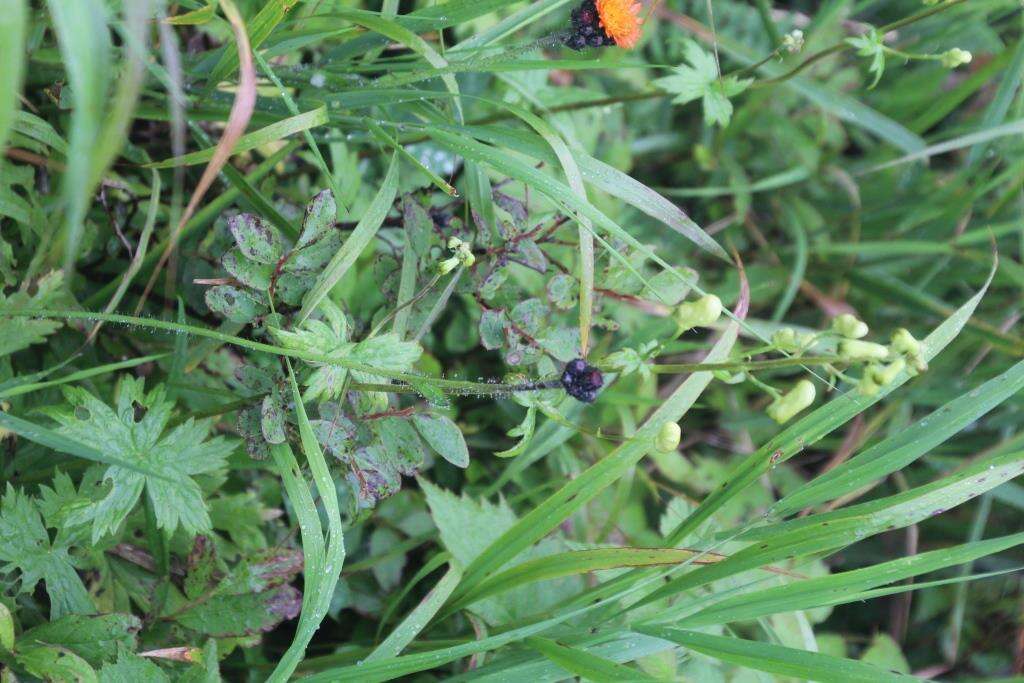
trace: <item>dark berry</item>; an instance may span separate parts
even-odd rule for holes
[[[582,4],[571,13],[571,19],[572,29],[564,36],[563,43],[568,47],[575,50],[582,50],[585,46],[598,47],[605,45],[615,45],[614,41],[605,31],[601,24],[594,0],[585,0]]]
[[[569,395],[584,403],[590,403],[595,400],[599,389],[603,386],[603,376],[600,370],[588,364],[582,359],[575,359],[566,364],[561,377],[562,386]]]

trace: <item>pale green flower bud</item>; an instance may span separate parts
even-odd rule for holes
[[[942,54],[941,59],[942,65],[947,68],[953,69],[971,62],[973,57],[970,52],[959,48],[953,48]]]
[[[460,248],[464,243],[461,239],[456,236],[451,236],[448,241],[447,245],[450,250],[456,250]]]
[[[655,441],[655,446],[658,451],[664,453],[671,453],[678,449],[681,439],[681,429],[677,422],[665,422],[661,427]]]
[[[467,268],[472,266],[475,262],[475,256],[470,252],[468,253],[460,253],[459,258],[462,264]]]
[[[920,355],[922,350],[920,342],[914,338],[912,334],[905,328],[900,328],[895,331],[891,338],[891,347],[894,352],[898,354],[912,357]]]
[[[812,335],[798,333],[792,328],[782,328],[773,333],[771,340],[772,344],[778,349],[783,352],[790,353],[798,353],[805,350],[812,340]]]
[[[791,390],[774,401],[768,407],[766,412],[771,419],[781,425],[812,404],[815,399],[816,393],[815,387],[811,381],[805,379],[799,381]]]
[[[439,274],[444,275],[449,273],[457,267],[460,263],[460,259],[456,256],[455,256],[439,262],[437,267]]]
[[[709,294],[702,297],[694,302],[684,302],[675,309],[673,316],[678,325],[680,333],[698,327],[706,327],[717,321],[722,312],[722,302],[717,296]]]
[[[866,370],[858,383],[858,389],[861,394],[870,397],[877,395],[881,388],[875,379],[872,372]]]
[[[850,339],[846,339],[839,344],[839,356],[848,361],[860,361],[883,360],[887,358],[889,354],[889,349],[881,344]]]
[[[869,331],[867,324],[850,314],[842,314],[833,319],[832,324],[832,328],[835,332],[848,339],[860,339],[867,335]]]

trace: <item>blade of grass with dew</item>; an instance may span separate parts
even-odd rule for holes
[[[327,614],[345,559],[343,530],[336,487],[303,405],[301,394],[290,363],[286,363],[298,425],[302,450],[307,460],[319,498],[323,506],[328,526],[326,540],[322,535],[319,514],[296,467],[288,473],[287,468],[296,462],[287,445],[288,454],[281,452],[274,458],[285,463],[286,467],[282,467],[282,475],[291,478],[298,477],[298,482],[293,482],[292,489],[300,485],[306,495],[299,494],[299,500],[292,498],[293,506],[307,507],[299,515],[305,556],[303,602],[298,627],[293,641],[268,680],[275,682],[288,680],[304,657],[305,649]],[[316,526],[309,529],[308,535],[304,530],[310,523],[310,518],[316,518]],[[310,557],[307,553],[307,535],[310,539]]]
[[[406,617],[381,644],[376,647],[363,661],[368,662],[396,657],[410,644],[437,613],[459,583],[462,575],[461,569],[453,561],[449,561],[449,568],[439,581],[424,598]]]
[[[158,275],[176,248],[184,228],[193,215],[221,169],[231,156],[233,148],[244,133],[255,107],[256,97],[256,81],[251,49],[243,20],[232,0],[221,0],[220,7],[230,22],[237,46],[239,69],[239,84],[225,128],[211,158],[193,192],[191,197],[153,271],[136,308],[136,312],[141,311]]]
[[[5,65],[0,71],[0,150],[4,149],[9,132],[14,123],[18,109],[26,61],[24,49],[27,30],[27,0],[12,0],[5,4],[4,12],[0,14],[0,64]]]
[[[682,548],[641,548],[619,547],[564,552],[532,559],[490,576],[446,609],[439,618],[443,618],[466,606],[525,584],[604,570],[634,567],[669,566],[692,560],[699,555],[707,558],[695,560],[696,565],[721,561],[723,556]],[[784,573],[781,569],[767,567],[768,571]]]
[[[251,45],[255,48],[259,47],[298,2],[298,0],[268,0],[247,25],[243,23],[240,27],[251,38]],[[211,71],[208,81],[210,88],[215,87],[242,63],[245,59],[240,53],[232,52],[228,46],[223,52],[219,60]]]
[[[979,145],[1002,137],[1017,136],[1024,133],[1024,119],[1020,119],[1008,123],[984,128],[968,134],[958,136],[950,140],[925,147],[907,154],[899,158],[873,166],[854,175],[861,176],[916,161],[925,160],[935,156],[962,149]]]
[[[864,662],[760,642],[664,627],[636,627],[636,631],[648,635],[669,640],[698,653],[736,665],[773,674],[828,683],[858,683],[919,682],[916,677],[892,672]]]
[[[801,509],[840,497],[863,487],[905,467],[968,426],[1024,389],[1024,360],[1005,372],[938,408],[912,425],[901,430],[813,480],[800,486],[773,506],[773,513],[786,517]]]
[[[789,274],[786,288],[778,299],[771,318],[771,322],[781,322],[795,299],[805,275],[808,261],[808,246],[807,235],[800,214],[787,204],[783,204],[782,213],[784,219],[783,223],[793,237],[794,249],[794,262],[789,268]]]
[[[238,154],[276,142],[300,132],[305,132],[328,123],[327,108],[322,106],[317,108],[279,121],[240,137],[232,148],[231,155]],[[194,165],[210,161],[217,152],[217,147],[192,152],[180,157],[169,158],[163,161],[146,164],[147,168],[162,169]]]
[[[536,650],[560,667],[584,680],[608,683],[623,681],[634,681],[647,682],[659,680],[637,670],[580,649],[569,647],[553,640],[534,636],[526,639],[523,644]]]
[[[112,68],[112,49],[105,5],[98,0],[47,0],[72,92],[73,110],[71,114],[67,166],[62,183],[62,197],[64,204],[64,238],[63,261],[66,281],[70,281],[78,256],[85,225],[85,219],[95,186],[93,182],[93,149],[102,128],[107,94]]]
[[[378,141],[392,149],[412,164],[422,173],[427,176],[433,184],[451,197],[457,197],[458,193],[456,189],[432,170],[427,167],[415,156],[393,138],[375,121],[367,120],[367,124],[371,133]]]
[[[379,642],[385,627],[390,621],[395,612],[405,598],[419,583],[436,570],[451,561],[451,554],[446,551],[440,551],[427,560],[412,578],[404,583],[400,591],[389,598],[388,603],[381,614],[374,640]]]
[[[0,388],[0,399],[6,399],[44,389],[79,381],[156,361],[167,356],[167,353],[149,355],[94,367],[84,370],[74,372],[58,379],[14,384],[4,388]]]
[[[1019,475],[1024,463],[1024,453],[1013,453],[1003,456],[997,456],[938,481],[895,495],[837,511],[822,513],[729,535],[752,543],[720,562],[702,566],[670,580],[631,606],[632,609],[771,563],[835,551],[874,535],[914,524],[965,502]]]
[[[562,523],[570,515],[591,500],[647,455],[654,446],[654,438],[666,422],[677,422],[688,412],[712,379],[712,373],[700,372],[691,375],[657,408],[631,438],[577,477],[573,479],[528,513],[477,556],[466,570],[463,581],[453,600],[457,600],[474,589],[490,574],[498,570],[507,562]],[[738,324],[730,323],[704,360],[714,362],[726,359],[738,336]],[[745,292],[738,305],[736,315],[742,319],[746,314],[749,293]]]
[[[398,153],[393,153],[384,179],[376,195],[360,219],[356,227],[317,278],[316,282],[304,298],[298,318],[299,322],[304,321],[351,267],[377,233],[391,208],[397,193],[399,177]]]
[[[789,583],[726,598],[678,621],[678,625],[690,628],[747,620],[778,613],[810,609],[827,604],[833,605],[835,600],[854,601],[857,594],[911,577],[962,564],[1012,548],[1024,542],[1024,533],[1001,537],[913,555],[859,569]]]
[[[949,632],[950,636],[947,642],[947,660],[956,661],[963,630],[969,584],[965,581],[956,586],[949,622]],[[991,493],[982,497],[976,511],[968,533],[968,541],[977,542],[984,534],[991,510],[993,497]],[[974,557],[962,566],[957,578],[966,579],[972,570]]]
[[[667,545],[675,545],[686,537],[742,490],[755,481],[774,464],[784,462],[890,394],[909,380],[910,376],[905,370],[875,395],[868,396],[856,391],[848,391],[815,410],[784,430],[732,469],[724,486],[718,488],[703,500],[667,537]],[[935,329],[922,343],[925,360],[930,361],[958,335],[967,323],[987,291],[995,272],[994,266],[983,287]]]

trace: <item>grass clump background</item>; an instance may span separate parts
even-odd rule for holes
[[[1014,481],[1024,470],[1022,291],[1024,287],[1024,17],[1018,0],[653,1],[351,0],[2,0],[0,19],[0,677],[5,681],[421,680],[782,681],[995,680],[1024,672],[1023,487]]]

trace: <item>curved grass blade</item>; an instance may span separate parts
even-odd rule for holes
[[[590,653],[585,650],[569,647],[553,640],[537,637],[530,637],[525,640],[526,645],[536,650],[560,667],[584,680],[593,681],[597,683],[613,683],[627,681],[637,681],[646,682],[658,680],[638,670]]]
[[[454,561],[449,561],[449,569],[421,602],[406,617],[378,647],[362,661],[372,661],[396,657],[409,645],[437,613],[456,587],[462,576],[461,570]]]
[[[71,373],[58,379],[45,381],[33,381],[13,384],[5,383],[6,387],[0,388],[0,399],[6,399],[44,389],[86,379],[121,370],[127,369],[158,360],[170,354],[160,353],[103,365]]]
[[[964,544],[953,548],[931,551],[833,575],[814,578],[729,597],[679,621],[680,626],[695,627],[726,623],[782,613],[859,600],[861,594],[881,586],[940,569],[971,562],[975,559],[1000,552],[1024,543],[1024,534],[1015,534],[1000,538]],[[902,590],[911,589],[910,585],[901,585]]]
[[[325,105],[315,109],[281,120],[240,137],[231,150],[232,156],[276,142],[295,134],[305,132],[328,123],[327,111]],[[145,165],[149,169],[163,169],[194,165],[210,161],[217,152],[218,147],[205,149]]]
[[[916,677],[896,673],[862,662],[765,643],[672,628],[656,627],[637,627],[638,632],[672,641],[684,647],[708,656],[743,667],[774,674],[827,683],[857,683],[918,682]]]
[[[47,0],[72,92],[73,111],[71,118],[67,164],[62,187],[64,206],[64,261],[65,278],[69,280],[79,253],[86,215],[98,177],[93,177],[93,149],[102,129],[106,98],[112,70],[111,44],[105,5],[98,0]]]

